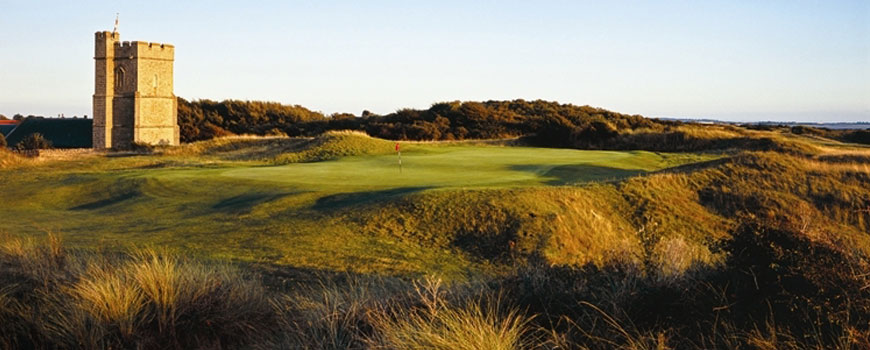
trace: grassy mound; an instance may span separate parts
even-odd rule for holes
[[[664,128],[650,129],[645,128],[624,130],[607,143],[590,148],[615,149],[640,149],[652,151],[684,152],[699,151],[728,151],[732,152],[747,151],[774,151],[784,153],[800,155],[815,154],[820,151],[819,142],[832,142],[828,139],[815,139],[808,137],[794,135],[782,130],[772,131],[765,131],[751,130],[729,125],[682,124],[675,126],[669,126]]]
[[[323,161],[337,159],[342,157],[368,155],[389,154],[394,151],[394,143],[389,141],[374,138],[370,137],[364,133],[345,131],[330,131],[316,137],[310,145],[296,152],[292,152],[284,153],[276,157],[273,162],[279,164]]]
[[[393,142],[372,138],[361,132],[343,131],[331,131],[312,138],[232,136],[191,143],[178,148],[166,149],[163,154],[174,156],[202,156],[215,159],[229,161],[257,161],[272,164],[282,164],[312,162],[336,159],[342,157],[362,155],[387,154],[393,151]]]
[[[346,214],[348,222],[361,224],[363,231],[425,244],[443,249],[458,249],[475,258],[487,261],[506,261],[539,257],[552,264],[603,266],[615,260],[641,262],[653,273],[663,276],[678,275],[699,266],[720,266],[729,257],[722,247],[737,235],[735,226],[756,223],[791,232],[839,251],[846,246],[860,256],[870,256],[870,240],[865,233],[870,231],[870,194],[867,190],[870,171],[866,163],[822,156],[813,158],[768,153],[749,153],[691,168],[683,168],[609,184],[588,185],[577,188],[535,188],[421,192],[376,205],[361,206]]]

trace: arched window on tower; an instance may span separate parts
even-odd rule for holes
[[[115,88],[117,89],[121,89],[125,86],[126,78],[125,69],[122,67],[118,67],[115,71]]]

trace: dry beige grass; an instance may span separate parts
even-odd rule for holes
[[[256,340],[271,329],[261,326],[274,323],[274,315],[263,288],[230,268],[192,262],[146,250],[127,258],[107,256],[100,257],[81,255],[70,261],[59,239],[51,238],[45,243],[13,238],[0,240],[0,282],[5,284],[0,290],[0,329],[8,333],[0,335],[0,347],[7,345],[18,348],[22,341],[40,344],[37,348],[128,348],[135,344],[137,348],[217,348],[233,347]],[[2,323],[12,323],[13,329],[6,328]]]
[[[548,260],[555,264],[579,266],[591,263],[600,266],[619,260],[629,263],[637,263],[643,255],[640,243],[631,224],[619,215],[614,203],[609,202],[606,196],[601,195],[596,191],[608,191],[603,187],[599,187],[594,191],[579,189],[566,193],[567,189],[554,193],[549,193],[551,200],[559,204],[565,210],[551,219],[545,219],[553,226],[541,221],[543,228],[549,226],[552,231],[544,252]]]
[[[84,158],[101,156],[105,156],[109,152],[104,150],[97,150],[90,148],[79,148],[77,149],[49,149],[40,151],[40,156],[36,159],[40,161],[72,161],[79,160]]]
[[[26,164],[32,163],[32,159],[21,156],[4,148],[0,148],[0,169],[5,168],[9,168],[21,165]]]
[[[145,297],[141,289],[129,281],[128,277],[111,268],[92,266],[86,274],[69,289],[69,293],[77,300],[81,309],[89,313],[100,322],[117,326],[123,338],[130,338],[145,320]]]
[[[422,306],[416,307],[406,305],[388,306],[384,311],[376,311],[369,313],[376,331],[367,341],[372,349],[421,349],[444,350],[516,350],[528,348],[531,344],[529,323],[532,319],[523,315],[516,309],[503,310],[500,300],[496,297],[485,300],[466,300],[458,304],[452,304],[445,301],[440,279],[428,278],[416,285],[417,300],[422,301]]]

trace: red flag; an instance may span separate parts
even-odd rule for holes
[[[400,144],[398,143],[396,143],[395,149],[397,152],[400,151]]]

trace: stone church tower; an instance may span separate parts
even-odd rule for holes
[[[173,92],[173,75],[174,45],[134,41],[130,42],[120,42],[120,33],[105,31],[95,33],[95,93],[93,97],[93,147],[97,149],[114,148],[128,148],[134,143],[156,145],[179,145],[179,128],[177,122],[177,100]]]

